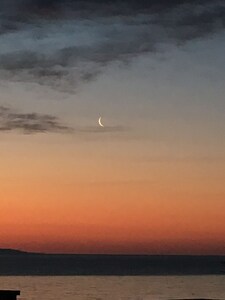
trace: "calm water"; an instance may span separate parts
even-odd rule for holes
[[[40,276],[26,277],[21,276],[17,277],[3,277],[0,277],[0,289],[20,289],[22,293],[20,300],[54,300],[102,300],[138,300],[192,298],[210,298],[225,299],[225,276],[151,276],[147,277],[143,276],[133,277],[112,277],[114,276],[100,277],[96,276],[90,277],[86,276],[80,277],[75,276],[67,277],[44,277]]]

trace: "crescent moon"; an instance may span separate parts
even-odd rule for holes
[[[99,125],[102,127],[104,127],[104,124],[103,126],[101,119],[103,118],[100,117],[98,121]]]

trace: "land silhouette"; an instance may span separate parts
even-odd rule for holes
[[[207,256],[173,255],[123,255],[81,254],[57,254],[35,253],[11,249],[0,249],[0,275],[46,275],[50,276],[57,275],[128,275],[216,275],[225,274],[225,256]]]

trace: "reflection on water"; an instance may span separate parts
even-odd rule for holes
[[[8,277],[2,276],[0,279],[0,289],[17,289],[21,290],[21,300],[79,300],[144,300],[167,299],[198,298],[225,299],[225,276],[140,276],[132,277],[126,276],[122,277],[106,276],[59,276],[55,277],[33,276],[28,276]]]

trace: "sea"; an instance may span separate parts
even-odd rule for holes
[[[192,276],[187,276],[0,276],[0,289],[13,289],[21,291],[21,296],[17,299],[26,300],[148,300],[181,299],[225,299],[225,275],[198,275]]]

